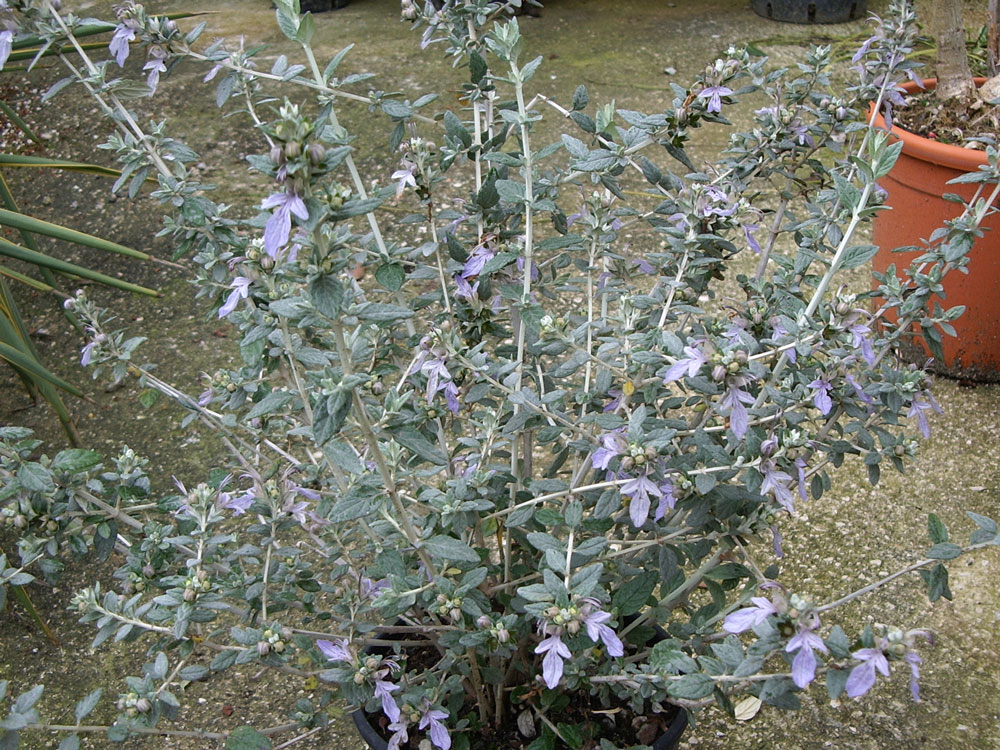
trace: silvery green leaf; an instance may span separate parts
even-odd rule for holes
[[[536,548],[542,551],[548,550],[565,551],[565,545],[553,536],[544,532],[529,532],[526,536],[529,543]]]
[[[566,524],[573,530],[581,524],[583,516],[583,507],[579,500],[573,499],[567,504],[564,515]]]
[[[603,565],[599,563],[595,563],[587,566],[573,574],[570,581],[570,588],[576,596],[583,597],[591,596],[599,584],[600,578],[603,572]]]
[[[953,543],[947,542],[943,542],[934,545],[928,552],[927,556],[932,559],[945,560],[953,559],[961,555],[962,551],[961,547]]]
[[[337,466],[352,474],[361,474],[363,471],[363,467],[359,458],[353,449],[346,443],[335,440],[331,440],[324,444],[323,451],[327,458]]]
[[[80,746],[78,734],[72,734],[65,737],[60,743],[57,750],[78,750]]]
[[[157,680],[161,680],[165,678],[169,667],[169,662],[165,653],[161,651],[156,655],[151,674],[152,677]]]
[[[439,447],[423,436],[415,427],[400,427],[390,431],[396,441],[422,458],[434,464],[442,466],[448,464],[448,458]]]
[[[686,674],[675,680],[666,683],[667,692],[673,697],[690,700],[697,700],[711,695],[715,685],[714,680],[706,674],[698,673]]]
[[[442,535],[437,535],[423,541],[422,545],[431,555],[448,561],[471,562],[480,562],[480,556],[476,551],[459,539]]]
[[[990,518],[967,510],[967,515],[978,525],[981,529],[991,534],[998,534],[998,527],[996,522]]]
[[[272,391],[253,407],[247,415],[246,419],[252,419],[275,412],[287,405],[294,397],[292,393],[284,391]]]
[[[47,492],[52,492],[55,488],[54,480],[51,471],[37,462],[27,461],[22,463],[17,472],[17,478],[23,488],[28,491]]]
[[[562,134],[561,138],[563,144],[568,152],[574,157],[578,159],[585,158],[588,152],[588,148],[583,142],[576,138],[567,134]]]
[[[502,201],[510,203],[523,203],[525,199],[525,184],[520,182],[506,179],[500,179],[495,182],[495,187]]]
[[[646,603],[659,581],[659,577],[657,571],[647,571],[628,580],[612,593],[612,606],[616,608],[621,615],[630,615],[639,611]]]
[[[102,458],[101,454],[91,450],[74,448],[60,451],[52,461],[52,469],[60,471],[64,471],[68,473],[78,473],[94,467],[101,462]]]
[[[566,556],[554,549],[549,548],[544,551],[544,556],[545,562],[548,567],[563,576],[566,571]]]
[[[13,711],[20,714],[26,713],[31,710],[40,698],[44,689],[44,685],[37,685],[18,696],[13,705]]]
[[[407,308],[396,305],[384,303],[365,302],[353,309],[352,313],[360,319],[377,323],[390,323],[413,317],[413,311]]]
[[[413,112],[412,108],[408,103],[398,100],[388,99],[381,102],[381,107],[383,111],[393,119],[406,119],[412,116]]]
[[[226,739],[225,750],[271,750],[272,744],[269,738],[254,728],[249,726],[241,726],[229,733]]]
[[[517,595],[529,602],[544,602],[553,600],[553,596],[544,584],[532,584],[530,585],[521,587],[517,589]]]

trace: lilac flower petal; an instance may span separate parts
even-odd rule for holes
[[[380,698],[383,712],[392,722],[398,722],[400,715],[400,708],[391,694],[394,691],[399,690],[399,686],[385,680],[377,680],[375,682],[375,697]]]
[[[135,39],[135,29],[125,24],[119,24],[116,28],[109,44],[109,50],[114,57],[119,66],[123,68],[125,61],[130,53],[129,43]]]
[[[794,658],[792,671],[793,677],[793,681],[799,689],[804,689],[815,678],[816,660],[814,652],[807,644],[802,644]]]
[[[739,609],[726,617],[722,628],[728,632],[736,634],[741,633],[766,620],[768,616],[777,614],[777,610],[774,604],[765,597],[752,597],[753,606]]]
[[[875,680],[875,670],[873,665],[869,662],[865,662],[853,668],[849,675],[845,687],[846,692],[849,697],[858,697],[865,694],[874,684]]]
[[[0,31],[0,70],[2,70],[7,61],[11,53],[14,36],[13,32],[9,30]]]
[[[320,651],[331,661],[337,661],[350,662],[353,660],[351,655],[347,648],[347,639],[342,639],[338,642],[334,642],[327,640],[318,640],[316,644]]]

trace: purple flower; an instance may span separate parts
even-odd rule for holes
[[[925,411],[932,410],[940,414],[942,411],[933,397],[928,391],[924,391],[923,396],[918,395],[913,398],[910,408],[907,413],[908,418],[916,417],[920,431],[924,438],[928,438],[930,434],[930,427]]]
[[[670,367],[664,376],[664,384],[678,380],[686,373],[688,377],[694,377],[703,365],[708,361],[708,357],[699,349],[689,346],[685,346],[683,351],[686,356],[679,359]]]
[[[817,378],[807,385],[814,390],[813,398],[813,402],[816,407],[823,415],[827,415],[831,410],[833,405],[830,393],[832,386],[830,382],[823,378]]]
[[[561,640],[560,635],[550,635],[535,648],[535,654],[546,653],[543,662],[543,679],[547,687],[551,690],[556,688],[563,675],[563,660],[571,658],[571,653],[568,648]]]
[[[0,31],[0,70],[2,70],[11,53],[14,36],[13,32],[9,30]]]
[[[380,670],[376,674],[374,695],[381,700],[383,713],[394,723],[399,721],[401,712],[396,702],[391,693],[395,691],[399,690],[399,686],[381,678],[383,676],[388,673],[388,670]]]
[[[81,365],[86,366],[90,364],[93,358],[94,349],[96,348],[97,344],[96,342],[91,342],[86,344],[81,351]]]
[[[637,529],[644,524],[648,517],[651,504],[649,495],[661,497],[663,491],[644,473],[621,486],[620,493],[630,497],[629,513],[633,524]]]
[[[277,208],[267,222],[265,229],[264,244],[266,252],[273,258],[277,257],[278,252],[287,244],[291,228],[291,215],[293,214],[300,219],[305,220],[309,218],[306,206],[301,197],[294,193],[280,192],[271,195],[262,201],[261,208],[266,209]]]
[[[806,489],[806,469],[807,465],[805,461],[802,457],[797,457],[794,462],[797,472],[797,481],[799,494],[803,502],[805,502],[807,498]]]
[[[863,389],[859,382],[849,373],[845,375],[845,379],[853,388],[858,399],[864,403],[865,403],[869,411],[873,411],[874,401]]]
[[[726,87],[719,85],[706,88],[698,94],[698,98],[705,98],[709,99],[707,107],[707,111],[716,113],[721,112],[721,97],[730,95],[734,92]]]
[[[601,610],[597,609],[586,616],[584,620],[588,635],[594,643],[603,642],[609,656],[620,657],[624,654],[623,644],[612,628],[604,623],[611,618],[610,614]]]
[[[853,698],[863,695],[874,685],[876,669],[885,676],[889,676],[889,667],[888,662],[881,648],[866,648],[852,653],[854,658],[859,659],[862,663],[854,668],[849,675],[845,687],[848,696]]]
[[[456,274],[454,279],[458,288],[456,294],[458,296],[471,301],[477,298],[479,283],[478,278],[474,283],[470,285],[469,281],[460,274]]]
[[[818,619],[811,627],[800,623],[798,633],[790,639],[784,650],[789,653],[798,651],[793,661],[792,675],[794,683],[802,690],[815,678],[816,659],[814,651],[818,650],[824,653],[829,652],[821,638],[813,632],[814,628],[819,625]]]
[[[794,495],[788,485],[792,481],[792,477],[786,472],[778,470],[773,461],[766,461],[761,464],[763,480],[760,490],[760,494],[772,493],[774,497],[790,514],[794,513]]]
[[[654,516],[654,521],[658,521],[662,519],[668,509],[672,510],[675,507],[676,501],[675,489],[673,484],[668,478],[659,484],[659,488],[661,492]]]
[[[761,248],[753,233],[760,226],[756,224],[744,224],[743,227],[744,235],[750,249],[758,255],[762,252]]]
[[[411,165],[410,168],[397,170],[391,175],[391,179],[398,181],[397,184],[395,200],[398,201],[408,186],[416,188],[417,184],[412,170],[415,169],[415,165]]]
[[[849,327],[848,330],[852,335],[852,344],[855,348],[859,349],[864,359],[869,366],[874,366],[876,358],[870,338],[871,330],[869,326],[859,323]]]
[[[446,727],[441,721],[449,716],[447,712],[438,709],[428,708],[421,716],[418,728],[422,730],[429,726],[430,730],[429,734],[432,743],[441,750],[448,750],[451,746],[451,741],[450,736]]]
[[[641,273],[649,275],[656,275],[656,269],[646,260],[640,257],[632,260],[631,264],[637,268]]]
[[[353,657],[348,648],[348,640],[344,638],[338,641],[320,640],[316,641],[316,645],[326,658],[331,661],[353,662]]]
[[[220,492],[218,498],[218,507],[233,511],[233,515],[238,516],[245,512],[250,508],[256,498],[252,492],[248,492],[238,497],[232,497],[231,493]]]
[[[408,729],[405,717],[401,717],[400,721],[392,723],[387,728],[393,732],[387,743],[387,750],[399,750],[402,745],[408,742]]]
[[[495,257],[495,252],[485,244],[481,244],[474,248],[472,252],[467,259],[460,275],[463,279],[467,280],[480,275],[488,262]]]
[[[851,63],[858,63],[869,51],[873,43],[882,39],[881,34],[876,34],[865,41],[856,52],[852,58]]]
[[[592,465],[596,469],[607,470],[611,460],[617,456],[623,454],[628,446],[626,439],[620,430],[605,433],[601,438],[602,447],[594,451],[591,458]]]
[[[778,610],[772,602],[765,597],[752,597],[753,606],[739,609],[726,617],[722,628],[730,633],[739,634],[765,621],[769,616],[778,614]]]
[[[908,650],[905,655],[905,659],[910,666],[911,672],[910,688],[912,697],[915,702],[919,702],[920,698],[919,683],[919,665],[923,659],[914,651]]]
[[[149,71],[147,78],[147,85],[150,89],[149,97],[152,97],[158,85],[160,74],[167,70],[164,60],[164,53],[159,50],[154,50],[150,57],[143,67],[143,71]]]
[[[134,26],[128,23],[122,22],[116,27],[109,45],[109,50],[114,57],[119,66],[123,67],[125,61],[129,55],[129,43],[135,39],[136,33]]]
[[[749,426],[749,420],[747,411],[743,404],[750,404],[754,403],[754,397],[748,392],[739,387],[746,384],[743,377],[730,378],[731,383],[719,403],[722,408],[728,408],[730,413],[730,427],[735,437],[740,441],[745,435]]]
[[[245,277],[236,277],[231,285],[232,291],[227,298],[224,304],[218,311],[218,317],[222,318],[227,316],[234,311],[237,306],[240,299],[248,298],[249,294],[249,286],[252,282],[252,279]]]

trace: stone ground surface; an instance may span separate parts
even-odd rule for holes
[[[916,577],[901,580],[844,612],[844,616],[934,630],[936,643],[923,651],[922,702],[912,703],[902,669],[869,697],[832,706],[819,692],[805,698],[802,711],[792,714],[766,708],[749,721],[734,723],[717,711],[705,711],[683,739],[684,748],[843,748],[905,750],[912,748],[1000,748],[1000,643],[1000,552],[960,559],[952,571],[953,601],[928,604]],[[937,512],[960,542],[973,528],[964,510],[1000,517],[1000,388],[994,385],[967,387],[941,379],[935,390],[945,414],[935,419],[918,461],[905,476],[885,475],[877,488],[868,487],[861,467],[850,462],[834,475],[834,487],[821,501],[810,503],[784,531],[788,558],[782,578],[793,589],[825,602],[917,559],[926,542],[926,513]],[[672,77],[685,82],[730,44],[753,41],[778,60],[793,61],[806,41],[832,41],[855,36],[841,48],[849,51],[865,36],[863,23],[824,27],[781,26],[759,19],[742,0],[553,0],[539,18],[522,19],[528,47],[547,58],[536,80],[541,92],[566,102],[578,83],[587,83],[593,100],[651,112],[670,103],[664,88]],[[35,598],[64,641],[61,648],[46,643],[22,616],[4,614],[0,677],[24,684],[46,681],[51,706],[66,709],[77,696],[124,673],[136,673],[137,666],[112,649],[87,655],[88,634],[79,632],[63,608],[72,586],[86,583],[72,576],[56,590],[43,591]],[[347,9],[317,17],[316,43],[321,60],[356,40],[347,68],[377,72],[380,87],[391,90],[457,89],[461,78],[432,50],[421,53],[417,40],[399,20],[394,0],[355,0]],[[198,373],[218,368],[234,345],[193,299],[183,275],[145,267],[114,270],[165,291],[162,300],[108,299],[137,333],[155,333],[159,347],[146,353],[171,380],[196,393]],[[106,393],[96,388],[91,404],[72,404],[86,438],[107,453],[125,441],[150,458],[155,478],[195,477],[212,458],[196,434],[179,445],[170,435],[181,415],[161,405],[135,415],[129,390]],[[209,179],[225,182],[239,207],[255,203],[241,155],[258,145],[245,121],[219,119],[210,92],[198,84],[204,71],[181,69],[176,84],[152,106],[174,120],[210,166]],[[158,227],[158,207],[147,198],[125,206],[107,201],[107,185],[91,178],[70,178],[58,184],[15,178],[15,188],[25,204],[127,243],[165,254],[170,250],[151,238]],[[277,690],[305,691],[301,684],[276,688],[245,674],[233,676],[222,692],[194,692],[189,724],[225,730],[248,720],[266,722],[266,698]],[[150,1],[153,11],[212,10],[208,33],[274,45],[265,60],[290,51],[275,27],[267,0],[217,0],[200,6],[188,0]],[[42,114],[52,125],[51,153],[93,159],[92,146],[103,139],[103,127],[92,108],[64,97]],[[55,369],[80,381],[72,337],[47,302],[27,298],[24,305],[41,348]],[[0,423],[28,423],[57,444],[60,439],[41,410],[18,411],[22,398],[13,381],[0,381]],[[351,750],[361,744],[346,721],[295,746]],[[700,133],[695,153],[708,158],[726,144],[725,130]],[[151,740],[128,747],[210,747],[202,740]],[[110,0],[75,0],[81,10],[107,10]],[[364,107],[347,107],[346,120],[363,122]],[[26,747],[56,747],[58,739],[27,740]],[[388,175],[395,165],[369,163]],[[373,136],[365,135],[358,146],[362,154]],[[108,746],[93,738],[87,747]]]

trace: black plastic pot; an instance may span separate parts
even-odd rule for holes
[[[666,732],[654,741],[651,746],[653,750],[675,750],[678,746],[681,737],[687,726],[687,711],[678,708]],[[373,750],[387,750],[387,741],[381,737],[369,720],[368,716],[361,709],[352,713],[352,718],[359,733],[367,746]]]
[[[762,17],[777,21],[803,24],[816,23],[842,23],[864,17],[866,10],[866,0],[751,0],[753,10]]]
[[[674,750],[678,747],[680,739],[688,724],[687,712],[679,707],[672,707],[676,709],[664,734],[657,738],[651,745],[652,750]],[[387,743],[374,727],[362,708],[352,713],[352,718],[359,733],[367,746],[373,750],[388,750]],[[649,644],[655,644],[669,637],[663,629],[654,624],[655,635],[650,639]],[[365,648],[366,653],[386,655],[390,652],[390,648],[385,646]],[[624,622],[630,622],[635,616],[626,616]],[[394,634],[382,636],[394,640]]]

